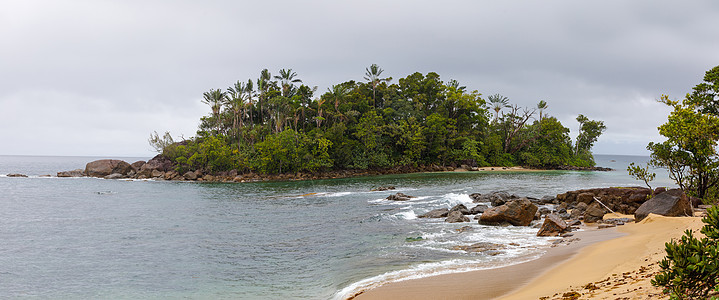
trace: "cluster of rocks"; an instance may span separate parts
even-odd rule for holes
[[[497,225],[530,226],[535,221],[543,221],[534,225],[539,230],[537,236],[563,236],[583,223],[594,223],[601,229],[641,220],[651,213],[667,216],[692,216],[693,210],[690,199],[679,189],[667,190],[662,188],[654,190],[637,187],[614,187],[612,188],[590,189],[566,192],[555,197],[547,196],[541,198],[521,197],[504,192],[495,192],[483,195],[478,193],[470,195],[474,203],[481,203],[469,210],[464,204],[459,204],[449,209],[445,208],[435,209],[417,217],[420,218],[446,218],[445,222],[469,222],[467,215],[474,215],[479,224],[488,225]],[[630,215],[634,214],[634,218],[604,218],[605,214],[615,212]]]

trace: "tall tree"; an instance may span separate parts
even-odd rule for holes
[[[351,90],[344,84],[336,84],[338,85],[334,85],[330,88],[328,88],[328,92],[330,96],[334,101],[334,105],[336,116],[339,117],[341,116],[341,112],[339,111],[339,107],[340,101],[341,101],[349,94]]]
[[[606,130],[606,126],[604,125],[603,121],[597,121],[588,119],[585,115],[580,114],[576,119],[579,123],[579,133],[576,142],[576,154],[578,155],[582,152],[590,152],[593,145],[598,139],[602,132]]]
[[[291,97],[291,93],[294,87],[294,83],[300,83],[302,82],[297,76],[296,72],[293,72],[292,69],[281,69],[278,76],[275,76],[275,79],[279,80],[281,84],[282,90],[282,95],[285,97]]]
[[[668,140],[660,143],[650,143],[646,148],[651,151],[650,165],[665,168],[669,171],[670,176],[685,192],[706,200],[716,200],[717,196],[715,188],[719,182],[719,154],[716,149],[719,138],[719,117],[712,114],[702,113],[697,104],[690,99],[686,99],[680,102],[669,100],[667,96],[662,96],[660,101],[673,108],[666,123],[659,127],[659,133]]]
[[[255,94],[254,87],[252,79],[248,79],[247,83],[245,85],[245,90],[244,90],[246,97],[247,102],[247,106],[249,106],[249,116],[250,126],[253,126],[254,124],[252,112],[254,108],[254,98]]]
[[[495,111],[495,122],[497,122],[499,113],[503,108],[508,108],[510,107],[508,103],[508,98],[499,94],[496,94],[488,96],[488,100],[490,101],[491,105],[491,109]]]
[[[380,83],[384,81],[388,81],[388,79],[384,79],[380,78],[380,77],[384,70],[380,68],[377,64],[373,64],[368,68],[366,68],[364,79],[368,81],[372,87],[373,93],[373,106],[376,107],[376,91],[377,87]]]
[[[224,103],[226,95],[221,89],[212,89],[209,91],[204,93],[203,96],[202,102],[206,104],[210,105],[215,121],[217,128],[217,132],[219,135],[220,131],[220,111],[223,103]]]
[[[241,133],[241,129],[244,125],[243,120],[245,113],[246,101],[245,99],[246,85],[238,80],[234,85],[229,87],[227,90],[227,95],[225,99],[227,105],[233,113],[233,130],[237,137],[238,150],[239,149],[241,142],[242,137]]]
[[[539,100],[541,101],[537,104],[537,108],[539,111],[539,121],[541,122],[543,118],[543,111],[548,107],[547,103],[543,100]]]
[[[268,69],[263,69],[260,74],[260,76],[257,80],[257,87],[259,95],[258,101],[259,111],[258,116],[259,114],[259,124],[263,124],[264,106],[266,106],[265,102],[267,100],[266,96],[268,89],[271,84],[272,77]]]

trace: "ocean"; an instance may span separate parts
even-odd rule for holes
[[[212,183],[43,177],[61,171],[80,168],[97,157],[0,156],[0,298],[53,298],[148,299],[163,298],[221,299],[337,299],[383,283],[440,274],[498,267],[533,259],[542,254],[555,238],[536,237],[536,228],[482,226],[476,222],[447,224],[441,219],[422,219],[417,216],[430,210],[463,203],[469,208],[474,207],[468,194],[504,191],[520,196],[540,197],[583,188],[644,185],[628,176],[625,168],[630,162],[645,163],[649,157],[635,156],[595,155],[598,166],[614,168],[611,172],[544,171],[534,172],[457,172],[410,174],[309,181],[239,183]],[[508,245],[498,256],[467,252],[452,248],[477,242],[490,242]],[[417,197],[409,201],[395,202],[383,199],[396,191]],[[657,177],[652,186],[673,186],[665,172],[656,169]],[[396,186],[394,191],[372,192],[378,186]],[[27,174],[28,178],[6,177],[10,173]],[[119,158],[131,162],[149,158]],[[456,230],[465,226],[471,227],[461,233]]]

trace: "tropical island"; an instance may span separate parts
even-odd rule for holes
[[[393,83],[391,78],[382,78],[382,68],[374,64],[365,69],[364,81],[348,81],[333,85],[316,98],[317,89],[305,84],[292,69],[282,69],[275,77],[265,68],[256,80],[237,81],[226,89],[212,89],[204,93],[202,101],[210,107],[210,114],[201,118],[197,136],[175,142],[170,133],[151,135],[149,141],[165,162],[170,161],[177,176],[188,179],[205,174],[282,174],[342,172],[350,171],[354,174],[373,174],[391,172],[443,171],[458,168],[470,170],[488,166],[502,167],[519,166],[543,169],[590,169],[595,166],[591,148],[606,127],[602,121],[592,120],[581,114],[576,118],[579,123],[579,132],[573,144],[569,134],[570,130],[554,117],[546,113],[549,104],[542,100],[534,108],[511,105],[507,97],[497,94],[485,98],[477,91],[469,91],[456,80],[442,81],[437,73],[414,73]]]

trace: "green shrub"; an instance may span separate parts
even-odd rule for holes
[[[673,299],[706,299],[710,293],[719,286],[719,209],[716,205],[707,210],[707,216],[702,220],[706,225],[699,231],[707,237],[699,239],[694,237],[691,230],[687,230],[679,241],[671,241],[665,244],[667,255],[660,263],[661,271],[652,281],[653,286],[664,286],[664,292],[670,294]]]

